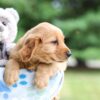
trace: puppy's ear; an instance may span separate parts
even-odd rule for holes
[[[35,48],[39,46],[38,45],[42,42],[41,39],[42,38],[37,37],[35,38],[29,38],[25,43],[19,52],[19,56],[20,55],[23,62],[26,62],[30,60],[34,51],[35,51]]]

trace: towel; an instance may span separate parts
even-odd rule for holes
[[[14,85],[8,87],[4,81],[3,78],[4,68],[2,68],[4,67],[0,68],[0,100],[52,100],[53,97],[57,96],[57,95],[59,92],[62,86],[64,78],[64,72],[57,72],[54,76],[50,78],[49,83],[47,87],[43,89],[40,89],[36,88],[36,86],[32,83],[34,79],[35,73],[36,72],[25,70],[27,69],[22,69],[20,70],[19,79]]]

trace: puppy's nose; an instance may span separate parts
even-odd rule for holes
[[[3,32],[4,31],[3,27],[0,27],[0,32]]]
[[[67,57],[70,57],[72,55],[71,51],[68,51],[67,53]]]

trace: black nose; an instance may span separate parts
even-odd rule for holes
[[[72,55],[71,51],[68,51],[67,53],[67,57],[70,57]]]

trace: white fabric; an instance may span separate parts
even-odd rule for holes
[[[57,95],[61,88],[63,82],[64,74],[63,72],[59,72],[50,79],[48,86],[44,89],[40,90],[35,87],[36,86],[32,84],[34,78],[35,72],[25,70],[25,69],[20,70],[19,80],[15,83],[17,84],[12,85],[14,86],[7,87],[3,80],[3,76],[4,68],[0,68],[0,100],[50,100],[55,96]]]

